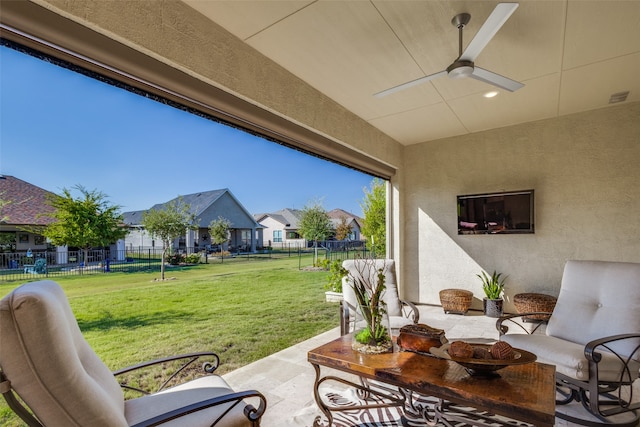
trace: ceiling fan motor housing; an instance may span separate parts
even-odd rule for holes
[[[446,70],[449,78],[456,79],[466,78],[472,74],[474,70],[474,63],[471,61],[457,60],[449,66]]]

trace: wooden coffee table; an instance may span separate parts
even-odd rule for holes
[[[329,426],[333,421],[332,413],[341,409],[329,406],[321,398],[318,386],[326,380],[334,380],[354,387],[362,392],[367,393],[367,381],[357,384],[338,377],[321,375],[321,367],[325,367],[397,387],[401,390],[441,399],[440,411],[436,410],[436,418],[449,419],[445,408],[450,404],[471,407],[538,426],[553,426],[555,422],[555,366],[537,363],[510,366],[498,371],[499,376],[492,378],[470,376],[464,368],[452,361],[415,353],[395,350],[392,354],[364,355],[351,349],[352,337],[350,333],[308,352],[308,360],[313,366],[316,372],[314,395],[316,402],[327,418]],[[388,406],[401,406],[406,404],[403,398],[392,399]],[[322,425],[318,417],[313,425]]]

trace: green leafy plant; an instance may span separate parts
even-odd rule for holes
[[[342,265],[342,260],[337,259],[333,261],[328,264],[329,274],[327,283],[325,286],[326,290],[335,292],[340,293],[342,292],[342,278],[348,274],[348,272]]]
[[[504,290],[506,280],[508,276],[502,277],[502,273],[498,273],[494,270],[491,276],[487,275],[484,271],[477,275],[482,282],[483,290],[488,300],[489,299],[500,299]]]
[[[385,283],[385,271],[381,268],[375,271],[375,275],[371,269],[375,268],[374,260],[367,260],[358,272],[358,278],[350,274],[357,302],[367,326],[364,330],[358,332],[355,336],[356,341],[368,345],[376,346],[386,343],[390,338],[387,328],[382,321],[386,312],[386,307],[382,300],[382,296],[386,288]]]

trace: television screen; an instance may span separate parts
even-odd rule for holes
[[[534,190],[481,194],[457,196],[458,226],[458,234],[495,234],[534,233]]]

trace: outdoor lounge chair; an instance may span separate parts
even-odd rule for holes
[[[637,424],[640,407],[638,392],[638,379],[640,367],[640,264],[634,263],[594,261],[568,261],[565,266],[558,299],[544,334],[529,330],[516,321],[519,317],[541,313],[523,313],[503,317],[496,322],[502,339],[514,347],[537,354],[537,361],[555,365],[556,375],[557,405],[562,406],[577,400],[589,413],[571,415],[566,411],[558,410],[556,415],[573,423],[592,426],[606,424],[632,426]],[[516,334],[509,333],[509,326],[521,325]]]
[[[348,272],[347,276],[343,277],[343,300],[340,305],[340,319],[341,335],[353,332],[356,324],[356,309],[357,303],[350,277],[359,277],[364,274],[370,277],[366,278],[371,280],[379,269],[383,269],[386,289],[382,299],[386,302],[391,330],[396,331],[407,324],[417,324],[419,320],[419,313],[417,307],[411,302],[400,300],[397,285],[394,260],[388,259],[357,259],[355,260],[345,260],[342,265]]]
[[[54,281],[38,281],[19,286],[0,301],[0,390],[11,408],[31,427],[138,427],[159,425],[168,427],[257,426],[266,408],[266,399],[257,391],[234,392],[220,376],[211,373],[218,367],[218,356],[213,353],[197,353],[167,358],[126,368],[112,373],[93,351],[82,335],[63,290]],[[140,384],[149,379],[142,374],[153,365],[157,369],[150,374],[167,379],[153,392],[146,390]],[[196,379],[173,385],[181,375],[190,375]],[[198,366],[204,359],[202,374],[192,374]],[[177,371],[158,370],[159,363],[165,369],[170,365]],[[257,403],[257,410],[250,402]]]

